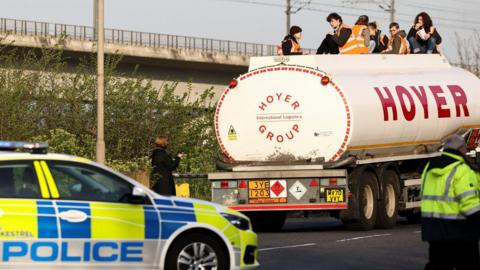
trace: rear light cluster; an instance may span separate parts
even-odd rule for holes
[[[241,189],[248,188],[248,182],[245,180],[223,180],[219,181],[216,181],[212,182],[212,188],[219,189],[239,188]]]
[[[224,189],[233,188],[237,188],[237,181],[235,180],[224,180],[220,181],[216,181],[212,182],[212,188],[217,189]]]
[[[342,186],[346,185],[346,179],[344,178],[324,178],[320,179],[320,185],[323,186]]]
[[[346,179],[344,178],[312,178],[310,181],[309,186],[312,187],[316,187],[320,186],[324,187],[343,186],[347,185],[346,184]],[[212,182],[212,188],[220,189],[237,188],[243,189],[248,188],[248,184],[247,180],[223,180],[219,181],[216,181]]]

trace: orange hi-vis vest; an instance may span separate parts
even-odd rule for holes
[[[404,37],[400,37],[401,39],[401,46],[399,52],[399,54],[409,54],[409,48],[407,39]]]
[[[301,48],[299,44],[293,40],[291,39],[287,40],[282,42],[286,42],[291,41],[292,44],[291,51],[289,52],[294,53],[301,52]],[[284,54],[282,47],[282,44],[281,44],[277,46],[277,55],[281,56],[285,55]]]
[[[291,40],[292,44],[292,48],[291,51],[292,53],[296,53],[301,52],[301,47],[298,43],[293,40]]]
[[[365,40],[362,34],[363,30],[367,27],[363,25],[355,25],[351,28],[352,32],[347,42],[343,46],[339,48],[340,54],[367,54],[368,52],[368,48],[365,44]]]
[[[407,40],[406,37],[403,37],[399,36],[399,37],[401,41],[401,45],[398,54],[409,54],[409,45]],[[389,42],[388,47],[391,48],[393,47],[393,43],[396,37],[394,36],[392,36],[389,40]]]

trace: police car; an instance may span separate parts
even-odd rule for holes
[[[47,145],[35,143],[13,142],[0,142],[0,210],[0,249],[1,269],[192,269],[244,269],[257,267],[257,235],[252,231],[250,222],[244,215],[219,205],[199,200],[160,196],[137,182],[115,171],[86,159],[72,156],[46,153]],[[20,148],[28,152],[17,152]]]

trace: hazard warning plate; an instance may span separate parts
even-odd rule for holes
[[[331,189],[327,188],[326,190],[325,188],[326,202],[335,203],[345,202],[345,194],[343,189]]]
[[[255,180],[253,181],[249,181],[248,188],[248,192],[249,204],[255,204],[278,203],[287,203],[286,188],[286,180]]]

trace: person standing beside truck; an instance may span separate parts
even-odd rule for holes
[[[279,55],[301,55],[303,54],[301,48],[300,44],[299,46],[299,41],[302,37],[302,29],[298,26],[292,26],[289,31],[289,33],[283,40],[281,46],[281,51],[278,52]]]
[[[408,34],[407,38],[409,42],[412,49],[412,53],[417,54],[430,54],[439,52],[439,47],[442,41],[442,39],[438,32],[434,26],[430,16],[426,13],[422,12],[415,17],[414,24],[411,28]]]
[[[399,24],[395,22],[393,22],[389,25],[391,36],[387,47],[388,48],[383,51],[380,53],[389,54],[408,54],[409,50],[408,42],[406,39],[406,34],[404,30],[400,30]]]
[[[152,170],[151,178],[153,182],[153,186],[152,189],[159,194],[169,196],[174,196],[176,195],[174,179],[173,178],[172,171],[176,170],[180,164],[181,158],[185,155],[182,153],[178,154],[174,159],[168,154],[166,150],[168,146],[168,137],[163,135],[159,135],[155,140],[155,148],[152,152],[151,160]]]
[[[453,135],[447,138],[442,155],[434,158],[426,165],[422,177],[422,197],[421,201],[422,229],[422,240],[429,242],[429,261],[426,266],[425,270],[442,269],[480,269],[479,241],[480,235],[480,187],[478,172],[474,170],[475,166],[471,165],[466,157],[467,147],[464,138],[458,135]]]
[[[340,54],[339,48],[343,47],[347,42],[352,32],[350,28],[344,24],[342,18],[338,13],[332,13],[327,16],[326,20],[327,20],[334,31],[326,35],[326,36],[317,50],[316,54]]]

